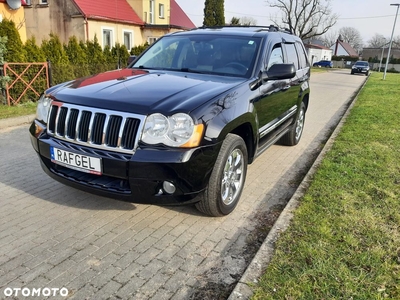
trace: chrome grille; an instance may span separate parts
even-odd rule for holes
[[[144,116],[108,110],[90,108],[53,101],[52,106],[49,113],[47,129],[49,135],[71,142],[78,144],[106,150],[128,153],[133,153],[137,146],[142,124],[143,124]]]

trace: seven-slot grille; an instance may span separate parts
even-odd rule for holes
[[[53,101],[49,113],[47,129],[49,134],[58,138],[92,147],[114,151],[132,153],[136,148],[138,140],[138,133],[140,133],[140,127],[144,118],[143,116],[107,110],[90,108]]]

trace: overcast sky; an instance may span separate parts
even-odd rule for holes
[[[390,38],[392,31],[396,13],[397,6],[389,6],[393,3],[400,3],[400,0],[332,0],[331,5],[333,12],[339,15],[339,19],[337,23],[331,30],[337,33],[341,27],[352,27],[357,29],[360,33],[365,44],[376,32]],[[229,22],[233,16],[238,17],[251,17],[257,20],[257,25],[268,25],[272,24],[270,16],[279,12],[268,7],[265,0],[225,0],[225,16],[226,22]],[[203,18],[204,0],[176,0],[177,2],[190,18],[196,26],[202,26]],[[400,18],[397,18],[396,27],[394,34],[396,36],[400,35]]]

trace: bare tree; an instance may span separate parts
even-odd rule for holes
[[[398,48],[400,48],[400,36],[397,36],[393,38],[393,45],[391,46]]]
[[[329,48],[336,43],[337,39],[339,35],[340,34],[336,31],[328,31],[328,32],[321,36],[321,38],[320,38],[324,45],[325,46]]]
[[[281,10],[282,16],[281,22],[278,22],[275,17],[270,17],[277,26],[282,24],[302,39],[308,39],[320,36],[324,34],[336,24],[338,18],[337,14],[332,13],[330,5],[331,0],[267,0],[268,5],[273,8],[278,8]]]
[[[360,32],[356,29],[352,27],[342,27],[339,31],[339,35],[340,35],[342,40],[347,43],[351,45],[354,49],[360,53],[363,47],[363,41]]]
[[[368,47],[375,48],[379,48],[384,46],[389,43],[389,39],[385,37],[381,34],[375,33],[375,35],[369,40],[368,41]]]
[[[245,16],[240,18],[240,24],[243,25],[249,26],[254,25],[254,26],[257,25],[257,21],[256,19],[252,17]]]

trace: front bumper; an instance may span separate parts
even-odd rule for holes
[[[352,73],[358,73],[367,74],[369,71],[369,69],[361,68],[352,68]]]
[[[87,192],[120,200],[136,203],[157,204],[162,205],[192,203],[198,201],[195,197],[205,189],[221,146],[220,144],[190,149],[161,149],[138,147],[134,154],[119,153],[86,147],[62,141],[47,135],[45,131],[38,132],[37,128],[42,125],[35,120],[30,127],[31,144],[39,155],[42,168],[49,176],[62,183]],[[102,175],[90,174],[78,171],[51,162],[50,147],[52,146],[67,151],[102,158]],[[164,181],[171,183],[177,188],[173,194],[168,194],[163,188]]]

